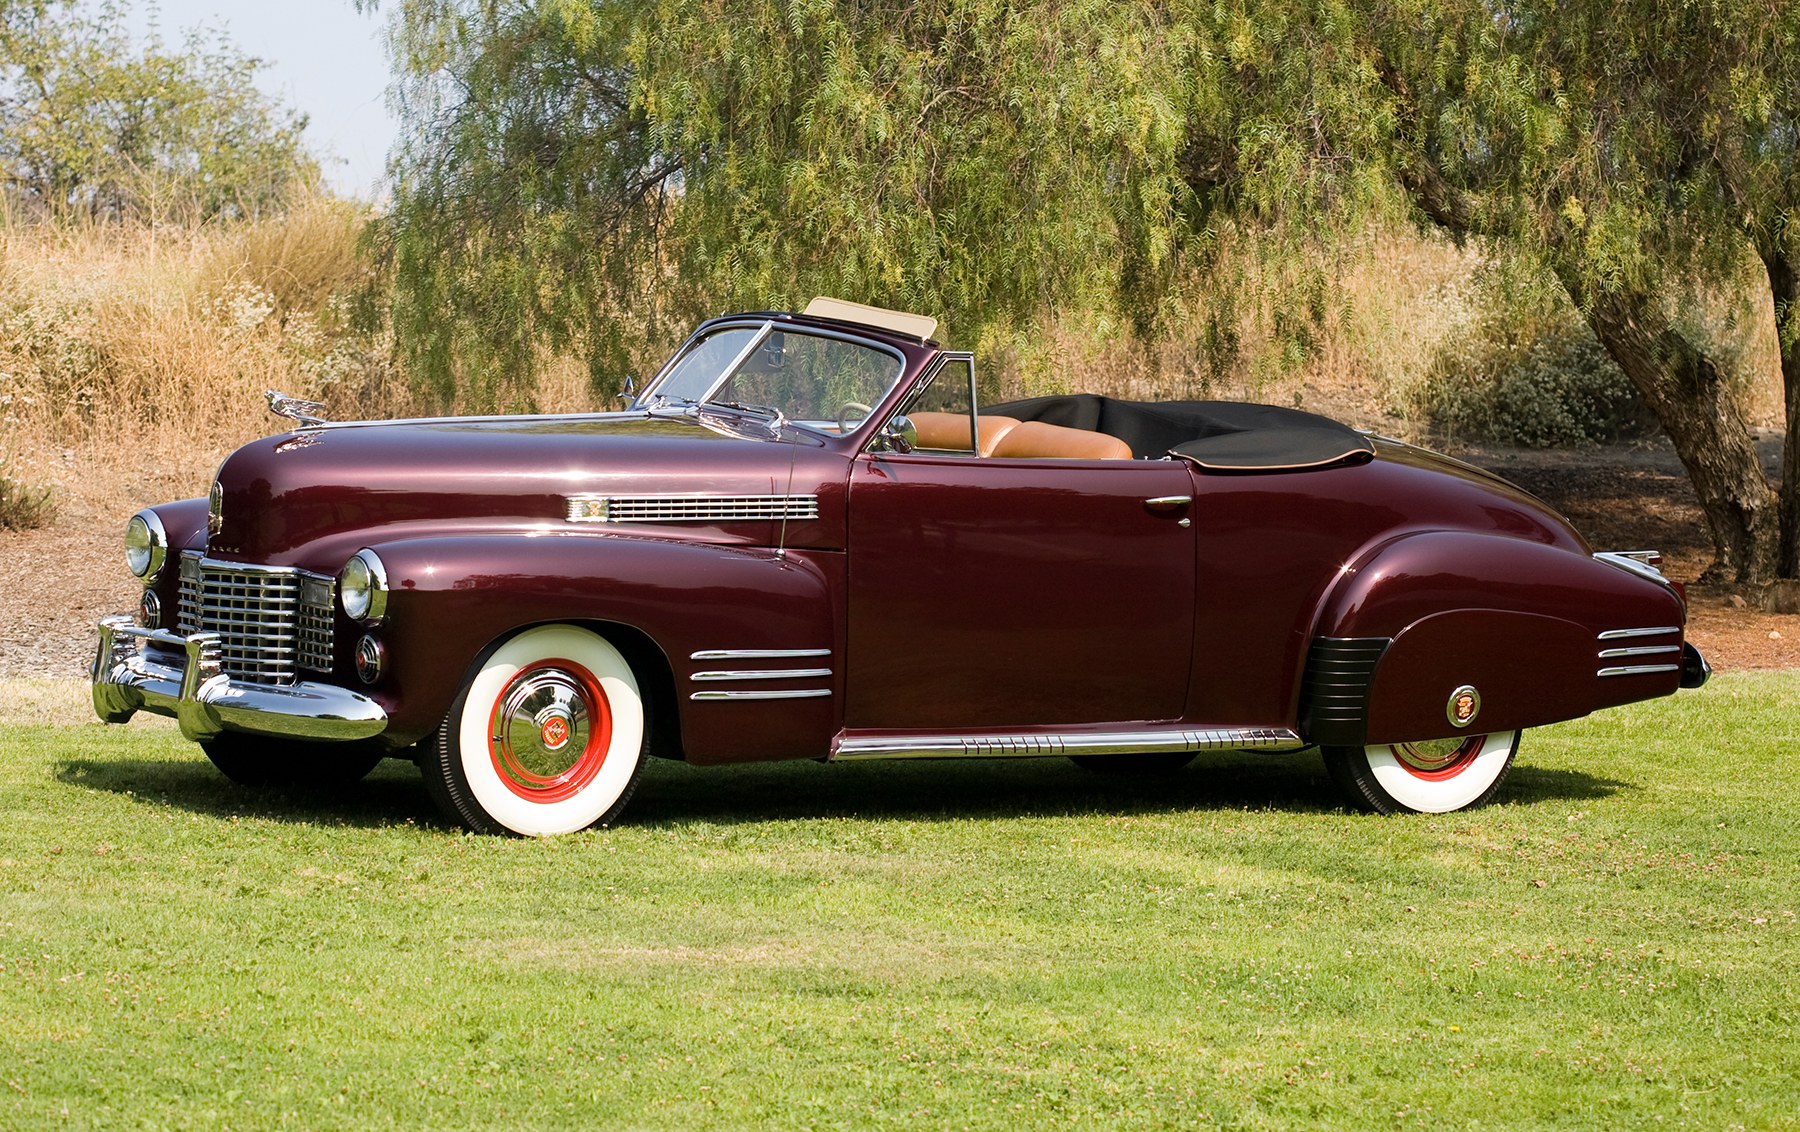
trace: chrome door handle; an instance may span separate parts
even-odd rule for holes
[[[1186,507],[1192,503],[1192,497],[1186,495],[1172,496],[1151,497],[1144,500],[1144,505],[1152,511],[1165,512],[1173,511]]]

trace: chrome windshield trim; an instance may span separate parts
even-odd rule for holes
[[[738,649],[704,650],[696,651],[690,654],[691,661],[758,659],[777,659],[831,656],[831,649]]]
[[[1665,626],[1629,629],[1617,629],[1605,631],[1598,634],[1597,640],[1609,640],[1681,633],[1681,626]]]
[[[1641,656],[1680,652],[1682,646],[1671,644],[1663,645],[1603,649],[1597,654],[1601,659]]]
[[[800,689],[796,690],[743,691],[731,690],[714,690],[694,692],[689,696],[692,701],[724,701],[728,700],[751,701],[794,699],[829,697],[832,693],[830,689]]]
[[[1603,677],[1625,676],[1660,673],[1681,671],[1681,664],[1665,664],[1663,665],[1646,665],[1626,666],[1603,668],[1598,671],[1598,676]]]
[[[717,681],[766,680],[797,678],[826,677],[833,674],[830,668],[802,668],[798,669],[735,670],[717,670],[696,672],[689,677],[694,682]]]
[[[1100,732],[994,735],[891,736],[843,739],[833,756],[833,760],[983,757],[1025,757],[1298,748],[1306,745],[1294,731],[1284,728],[1213,728],[1170,731]]]

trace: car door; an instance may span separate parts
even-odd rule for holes
[[[1178,719],[1184,711],[1189,679],[1195,599],[1195,532],[1191,524],[1193,483],[1185,464],[1177,461],[1024,459],[916,453],[865,453],[853,463],[849,494],[847,631],[845,723],[848,729],[900,729],[941,733]]]

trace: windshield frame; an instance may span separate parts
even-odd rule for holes
[[[691,414],[710,407],[730,412],[744,410],[732,404],[712,400],[775,331],[847,343],[880,353],[893,361],[896,367],[886,386],[869,403],[875,411],[847,431],[819,427],[818,422],[789,417],[783,406],[766,406],[775,412],[775,420],[829,438],[848,438],[862,433],[880,415],[879,406],[888,401],[900,386],[905,385],[911,361],[902,350],[879,340],[826,327],[761,316],[713,319],[695,331],[669,359],[633,403],[630,409],[643,412],[674,411]],[[712,335],[735,329],[755,329],[751,341],[736,353],[699,398],[670,400],[660,390],[666,380],[690,353]]]

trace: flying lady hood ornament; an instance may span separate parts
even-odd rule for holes
[[[270,412],[296,421],[300,427],[318,426],[327,423],[324,404],[318,402],[298,398],[273,390],[264,390]]]

